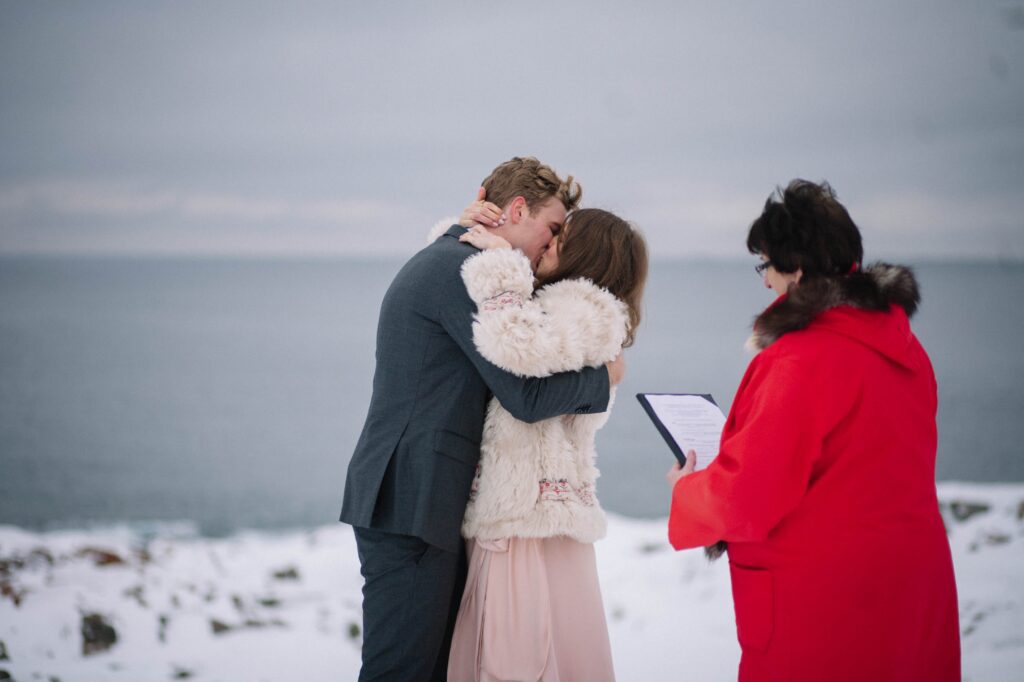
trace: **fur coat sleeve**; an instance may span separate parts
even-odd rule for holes
[[[539,377],[601,365],[613,359],[620,352],[626,336],[628,317],[626,304],[585,278],[565,280],[544,286],[533,295],[533,276],[528,259],[519,250],[497,249],[482,252],[467,259],[462,268],[462,275],[470,296],[478,306],[473,327],[475,345],[483,356],[498,367],[520,376]]]

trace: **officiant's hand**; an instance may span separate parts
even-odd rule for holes
[[[478,224],[494,227],[499,227],[505,223],[506,217],[497,205],[485,200],[486,192],[485,188],[479,187],[476,199],[465,208],[460,217],[459,224],[466,228],[470,228]]]
[[[696,465],[696,452],[692,449],[687,452],[686,466],[681,466],[677,460],[666,474],[666,479],[671,489],[673,490],[678,480],[694,472]]]

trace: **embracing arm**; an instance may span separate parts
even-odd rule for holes
[[[522,377],[503,370],[482,356],[473,340],[473,317],[477,307],[460,280],[451,286],[452,294],[438,314],[441,324],[474,365],[492,392],[506,410],[519,420],[531,423],[563,414],[588,414],[604,412],[607,408],[610,392],[609,370],[604,366],[583,369],[577,372],[565,372],[543,377]]]
[[[467,259],[462,266],[462,276],[470,297],[478,306],[472,331],[476,347],[487,360],[513,374],[536,377],[601,365],[614,359],[621,351],[626,336],[628,313],[626,306],[611,294],[587,280],[579,279],[565,280],[542,288],[533,296],[534,277],[527,259],[522,253],[508,249],[496,249],[481,252]]]

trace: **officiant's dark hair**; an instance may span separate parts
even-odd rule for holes
[[[523,196],[532,216],[540,206],[552,197],[558,197],[567,212],[574,210],[578,205],[582,195],[582,189],[570,174],[564,181],[550,166],[540,163],[535,157],[515,157],[497,166],[482,184],[486,191],[486,199],[500,207],[504,207],[518,196]]]
[[[801,179],[793,179],[784,190],[779,188],[767,199],[762,213],[751,225],[747,239],[747,248],[752,254],[765,256],[779,273],[792,273],[801,268],[803,279],[846,275],[856,270],[863,259],[863,248],[860,232],[844,206],[839,202],[833,189],[827,182],[816,183]]]
[[[615,214],[599,209],[580,209],[570,214],[558,240],[558,265],[553,272],[538,281],[538,287],[564,279],[586,278],[608,291],[626,304],[629,316],[629,327],[624,347],[632,346],[641,318],[641,301],[648,273],[648,252],[644,238],[639,230]]]

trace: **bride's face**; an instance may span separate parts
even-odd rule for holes
[[[555,235],[550,241],[538,260],[535,273],[538,278],[543,278],[554,272],[558,266],[559,260],[559,235]]]

